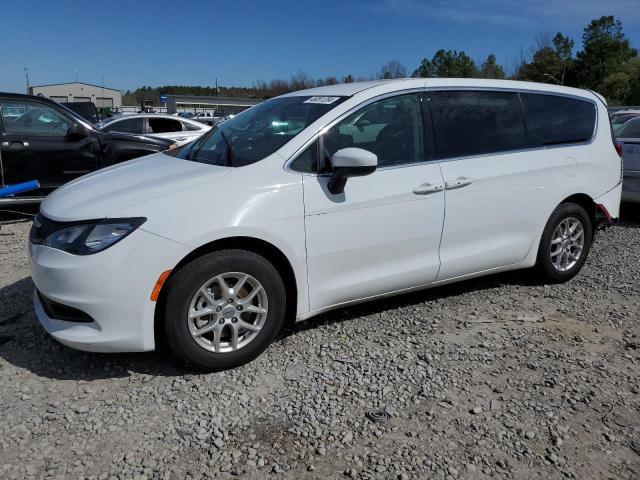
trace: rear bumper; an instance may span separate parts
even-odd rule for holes
[[[619,184],[604,194],[594,199],[599,211],[604,213],[603,210],[608,214],[609,218],[605,218],[606,224],[618,219],[620,214],[620,208],[623,185],[621,181]],[[606,214],[603,215],[606,217]]]

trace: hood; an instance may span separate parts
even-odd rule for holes
[[[216,180],[230,173],[231,168],[214,166],[181,159],[159,153],[132,160],[100,170],[79,178],[57,189],[44,200],[40,209],[45,216],[57,221],[72,221],[105,218],[125,208],[150,199]]]

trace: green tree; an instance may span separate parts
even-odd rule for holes
[[[558,32],[552,39],[543,37],[538,40],[537,50],[534,53],[531,62],[522,63],[515,75],[517,79],[530,81],[565,84],[568,70],[572,67],[573,59],[572,54],[574,43],[571,39]]]
[[[559,32],[558,31],[552,40],[554,51],[558,58],[562,67],[561,72],[558,72],[560,76],[559,77],[561,84],[565,85],[567,73],[569,70],[570,72],[573,65],[573,49],[575,44],[573,40]]]
[[[627,105],[640,105],[640,58],[636,57],[625,65],[625,71],[629,77],[629,91],[623,103]]]
[[[623,104],[630,95],[631,91],[631,81],[630,77],[627,73],[620,71],[608,75],[602,80],[599,91],[603,95],[607,98],[610,103],[615,104]]]
[[[477,76],[477,68],[474,62],[464,51],[450,50],[446,51],[442,49],[437,51],[431,60],[424,58],[419,66],[412,74],[413,77],[448,77],[467,78]]]
[[[478,74],[479,78],[492,79],[505,79],[505,73],[503,67],[497,63],[495,55],[492,52],[487,58],[481,65]]]
[[[576,78],[580,87],[598,90],[602,88],[604,79],[614,73],[622,71],[625,63],[637,55],[637,50],[631,47],[629,41],[624,35],[621,22],[612,16],[603,16],[598,19],[592,20],[584,30],[583,37],[583,48],[577,55],[576,66]]]

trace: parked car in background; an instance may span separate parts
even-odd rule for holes
[[[96,124],[100,119],[98,110],[93,102],[61,102],[61,106],[62,105],[71,110],[92,124]]]
[[[640,138],[640,116],[628,120],[618,128],[616,135],[617,138],[629,138],[636,139]]]
[[[531,268],[539,279],[552,284],[572,279],[585,264],[597,228],[619,216],[621,188],[621,159],[615,147],[603,98],[589,91],[544,84],[507,81],[443,78],[347,83],[291,93],[260,103],[218,126],[187,146],[83,177],[55,192],[42,205],[31,232],[30,243],[35,312],[47,332],[66,345],[88,351],[142,351],[154,349],[160,334],[177,358],[203,369],[229,368],[248,362],[260,354],[280,330],[288,313],[300,321],[341,306],[502,271]],[[367,135],[356,132],[366,118]]]
[[[617,131],[617,140],[620,145],[623,160],[624,172],[622,200],[626,202],[640,203],[640,116],[627,120]]]
[[[193,120],[212,126],[216,123],[216,118],[213,113],[209,112],[197,112],[192,118]]]
[[[183,118],[192,119],[195,115],[194,113],[190,112],[176,112],[175,115]]]
[[[618,110],[610,114],[610,118],[612,119],[622,115],[635,114],[640,114],[640,110],[638,109],[624,109],[622,110]]]
[[[107,132],[119,132],[132,133],[140,135],[150,135],[171,140],[175,142],[180,146],[190,142],[198,138],[210,129],[210,126],[185,118],[177,118],[176,116],[167,114],[135,114],[116,117],[99,122],[96,126],[99,130]]]
[[[634,118],[640,117],[640,112],[636,113],[627,113],[611,117],[611,122],[614,134],[617,136],[622,127],[630,120]]]
[[[165,150],[176,146],[175,142],[165,139],[114,133],[99,132],[86,120],[67,108],[45,97],[18,94],[0,93],[0,187],[35,180],[39,181],[40,189],[11,197],[0,199],[0,205],[20,203],[36,203],[56,188],[71,180],[100,168],[134,158]]]

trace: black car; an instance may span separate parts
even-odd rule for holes
[[[94,125],[100,120],[98,110],[93,102],[61,102],[60,104],[64,106],[92,124]]]
[[[0,187],[35,180],[40,181],[40,189],[0,200],[0,205],[19,203],[36,203],[56,188],[73,179],[95,170],[123,161],[173,148],[175,144],[171,140],[123,133],[97,131],[92,125],[74,112],[47,98],[20,94],[0,93]]]

